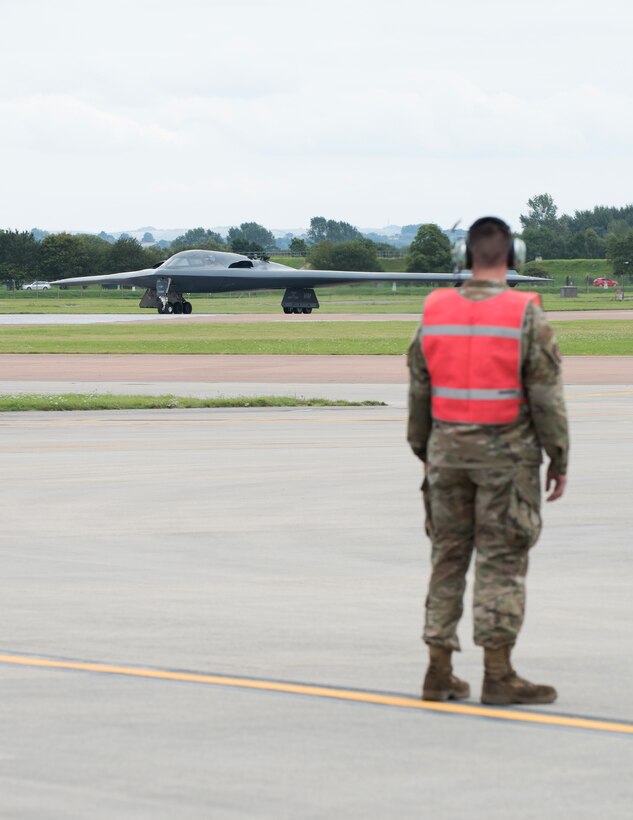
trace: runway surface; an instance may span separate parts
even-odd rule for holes
[[[408,377],[405,356],[353,356],[301,355],[293,356],[271,355],[196,355],[58,354],[0,354],[0,390],[6,392],[8,383],[35,382],[127,383],[131,386],[148,382],[172,383],[176,387],[181,382],[205,384],[222,383],[355,384],[406,384]],[[633,384],[633,356],[570,356],[563,359],[564,379],[567,384]]]
[[[473,699],[462,708],[435,711],[415,706],[425,662],[419,638],[429,554],[418,491],[422,470],[404,444],[404,409],[385,408],[5,414],[0,417],[0,449],[3,465],[2,582],[0,816],[27,818],[317,818],[560,818],[629,817],[632,792],[633,657],[630,652],[630,458],[633,435],[633,388],[571,386],[567,390],[574,446],[569,496],[545,509],[545,534],[531,555],[527,621],[515,657],[520,673],[557,685],[561,698],[554,706],[478,712],[481,654],[472,644],[469,607],[460,632],[465,651],[456,660],[458,672],[472,683]]]

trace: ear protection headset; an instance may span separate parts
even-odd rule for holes
[[[525,262],[526,256],[526,246],[524,241],[513,237],[511,233],[510,228],[504,221],[496,217],[488,216],[476,220],[471,226],[467,237],[455,243],[453,253],[455,263],[459,269],[471,269],[473,261],[470,243],[470,235],[471,231],[487,223],[496,225],[504,231],[508,236],[508,240],[507,265],[509,269],[513,269]]]

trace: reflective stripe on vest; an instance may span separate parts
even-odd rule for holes
[[[479,326],[447,325],[437,325],[423,328],[423,334],[429,336],[433,335],[454,336],[491,336],[503,338],[510,338],[521,339],[521,329],[483,325]]]
[[[480,424],[506,424],[516,419],[524,396],[521,380],[521,342],[523,322],[527,306],[530,301],[540,302],[538,294],[506,291],[481,301],[473,301],[466,298],[456,289],[435,290],[426,300],[423,317],[422,345],[431,378],[432,414],[434,418],[446,421]]]
[[[439,387],[432,387],[432,396],[437,396],[443,398],[486,400],[503,400],[511,398],[519,398],[523,397],[523,389],[466,389]]]

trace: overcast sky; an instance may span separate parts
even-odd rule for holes
[[[3,40],[0,56],[0,228],[90,231],[227,225],[254,220],[272,228],[299,228],[318,214],[364,227],[432,221],[448,227],[461,218],[464,225],[486,212],[502,215],[515,226],[529,196],[549,191],[562,211],[633,202],[631,35],[633,6],[621,0],[586,3],[563,0],[455,0],[451,3],[420,0],[133,0],[98,3],[87,0],[0,0]]]

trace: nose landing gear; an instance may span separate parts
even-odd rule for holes
[[[163,288],[159,291],[152,289],[147,289],[144,294],[139,304],[140,308],[155,308],[159,314],[163,315],[182,314],[188,315],[192,313],[192,304],[184,298],[181,294],[165,288],[163,284]]]

